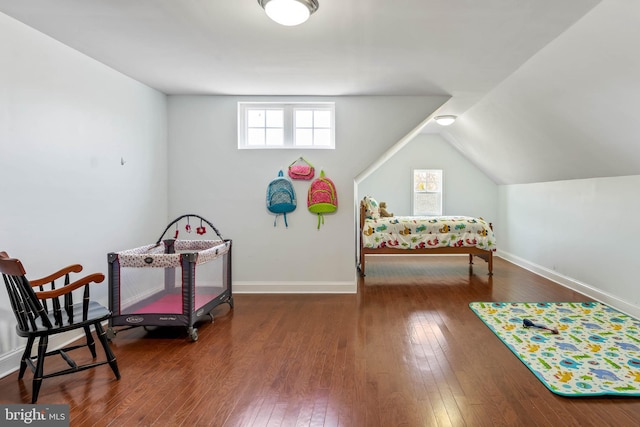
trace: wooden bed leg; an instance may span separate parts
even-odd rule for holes
[[[469,264],[473,264],[473,255],[471,254],[469,254]]]
[[[489,252],[488,263],[489,274],[490,276],[493,275],[493,252]]]

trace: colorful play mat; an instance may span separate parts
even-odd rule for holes
[[[640,396],[640,321],[604,304],[596,302],[472,302],[469,306],[480,318],[549,390],[559,395],[573,397],[610,395],[623,396]]]

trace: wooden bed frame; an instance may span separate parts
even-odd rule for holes
[[[359,230],[359,239],[360,259],[358,268],[361,276],[365,277],[365,256],[369,254],[385,254],[402,255],[425,254],[431,255],[448,254],[469,254],[469,264],[473,264],[473,257],[474,255],[484,260],[488,263],[488,274],[493,275],[493,251],[489,251],[474,247],[451,247],[429,248],[405,249],[398,249],[390,247],[380,248],[367,248],[363,247],[363,243],[362,234],[365,221],[366,204],[361,200],[360,205]],[[491,222],[490,226],[493,231]]]

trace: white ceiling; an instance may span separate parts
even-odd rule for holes
[[[283,27],[271,21],[255,0],[0,0],[0,11],[151,87],[168,94],[301,95],[428,95],[478,96],[485,93],[508,76],[536,52],[555,38],[596,4],[596,0],[320,0],[320,7],[307,23],[296,27]]]
[[[633,136],[640,134],[640,121],[633,121],[638,104],[640,63],[637,54],[640,28],[637,24],[640,8],[636,0],[319,0],[320,8],[307,23],[297,27],[282,27],[268,19],[256,0],[0,0],[0,11],[145,84],[167,94],[298,95],[446,95],[452,97],[438,112],[462,116],[442,135],[500,184],[640,173],[640,147]],[[613,127],[596,119],[612,111],[627,118],[624,124]]]

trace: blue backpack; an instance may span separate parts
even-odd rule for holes
[[[277,177],[270,182],[267,189],[266,199],[267,209],[271,212],[276,214],[274,221],[274,227],[276,226],[277,218],[282,213],[284,217],[285,226],[288,227],[286,213],[293,212],[296,208],[296,199],[295,192],[291,180],[287,177],[285,177],[282,170],[280,170]]]

